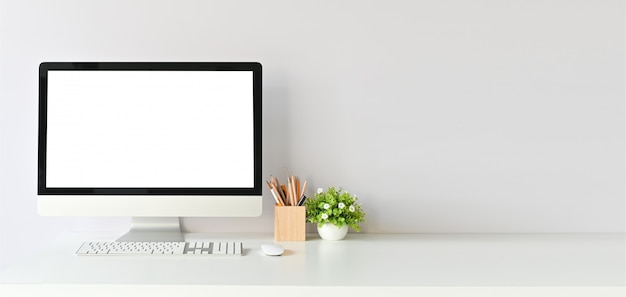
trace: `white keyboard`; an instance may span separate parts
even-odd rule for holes
[[[189,255],[202,257],[205,256],[221,256],[242,255],[243,246],[241,242],[86,242],[76,251],[76,255],[166,255]]]

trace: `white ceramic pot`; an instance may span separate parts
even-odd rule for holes
[[[333,224],[327,223],[321,226],[320,228],[319,224],[317,228],[319,234],[323,239],[328,240],[339,240],[343,239],[346,235],[348,230],[348,226],[346,225],[345,225],[340,228]]]

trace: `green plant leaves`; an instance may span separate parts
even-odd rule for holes
[[[357,203],[357,197],[354,195],[351,196],[348,192],[344,192],[342,188],[337,189],[333,187],[329,187],[326,191],[320,190],[316,193],[314,198],[309,199],[305,202],[307,222],[320,224],[331,223],[339,227],[346,225],[359,232],[361,227],[358,224],[365,221],[364,218],[365,214],[361,204]]]

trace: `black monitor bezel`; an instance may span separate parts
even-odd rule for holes
[[[262,153],[262,65],[257,62],[42,62],[39,67],[39,112],[38,135],[38,195],[224,195],[257,196],[262,194],[262,171],[261,167]],[[47,98],[48,72],[53,70],[74,71],[96,71],[100,70],[135,71],[253,71],[253,96],[254,170],[254,186],[249,188],[119,188],[51,188],[46,186],[46,152],[47,130]]]

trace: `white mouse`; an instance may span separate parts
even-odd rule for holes
[[[264,244],[260,246],[262,251],[265,255],[274,256],[279,256],[284,253],[284,249],[282,246],[274,244]]]

